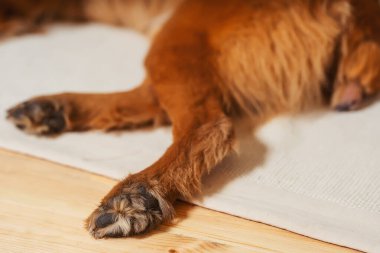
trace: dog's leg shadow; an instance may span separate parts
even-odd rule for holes
[[[254,123],[247,120],[241,120],[236,123],[236,135],[238,143],[238,151],[228,156],[218,165],[212,170],[210,174],[204,176],[203,183],[202,195],[197,197],[197,201],[202,201],[203,197],[211,196],[219,192],[230,183],[237,179],[247,175],[257,168],[261,166],[265,163],[268,149],[256,136],[257,124]]]

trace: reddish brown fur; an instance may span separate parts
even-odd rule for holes
[[[116,129],[156,122],[160,124],[169,120],[173,123],[173,143],[161,158],[149,168],[122,181],[108,194],[87,221],[87,227],[95,237],[116,236],[126,236],[146,231],[161,222],[172,217],[172,201],[179,197],[190,197],[200,189],[200,177],[209,171],[227,155],[231,152],[234,144],[234,129],[231,118],[243,114],[260,121],[284,112],[294,113],[324,104],[334,90],[332,106],[340,110],[355,109],[364,97],[380,91],[380,8],[376,0],[295,0],[291,1],[239,0],[187,0],[159,1],[121,0],[90,0],[85,2],[78,1],[70,6],[70,12],[54,13],[59,19],[94,20],[119,25],[131,26],[148,33],[155,29],[151,22],[163,13],[174,12],[154,39],[146,60],[147,78],[143,85],[134,91],[115,94],[65,94],[35,98],[10,110],[9,117],[17,125],[25,130],[39,134],[92,129]],[[29,14],[24,10],[32,0],[17,0],[23,13],[21,20],[37,20],[36,14]],[[54,1],[36,0],[38,8],[47,7],[41,12],[30,10],[31,13],[50,13]],[[156,199],[149,204],[143,201]]]

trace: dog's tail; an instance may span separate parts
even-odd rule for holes
[[[94,21],[116,25],[130,27],[142,32],[149,32],[155,21],[175,8],[182,0],[0,0],[0,37],[12,36],[30,32],[37,30],[46,25],[55,22],[79,22]]]

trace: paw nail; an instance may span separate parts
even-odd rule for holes
[[[115,222],[115,220],[113,214],[107,213],[105,214],[101,214],[103,215],[99,216],[95,223],[96,227],[98,228],[102,228],[106,227],[111,224]]]
[[[341,105],[337,105],[335,108],[335,110],[340,112],[349,111],[351,106],[349,105],[351,104],[339,104]]]
[[[24,130],[25,129],[25,125],[23,125],[17,124],[16,127],[21,130]]]

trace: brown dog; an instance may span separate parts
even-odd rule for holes
[[[54,21],[99,21],[113,24],[133,27],[148,34],[157,32],[146,60],[147,77],[139,88],[128,92],[108,94],[61,94],[34,98],[9,110],[8,117],[18,127],[30,133],[41,135],[57,134],[68,131],[123,129],[134,126],[172,122],[174,142],[159,160],[148,168],[128,177],[113,188],[87,220],[87,228],[95,238],[126,236],[142,233],[173,217],[173,201],[180,197],[188,198],[199,191],[201,176],[209,171],[227,155],[231,152],[234,141],[234,129],[231,118],[239,116],[247,116],[259,122],[284,112],[297,112],[330,102],[333,108],[343,111],[359,108],[365,98],[373,95],[380,90],[380,7],[377,0],[180,0],[146,1],[135,0],[2,0],[0,4],[0,32],[3,37],[29,32]],[[156,26],[162,22],[161,30]]]

